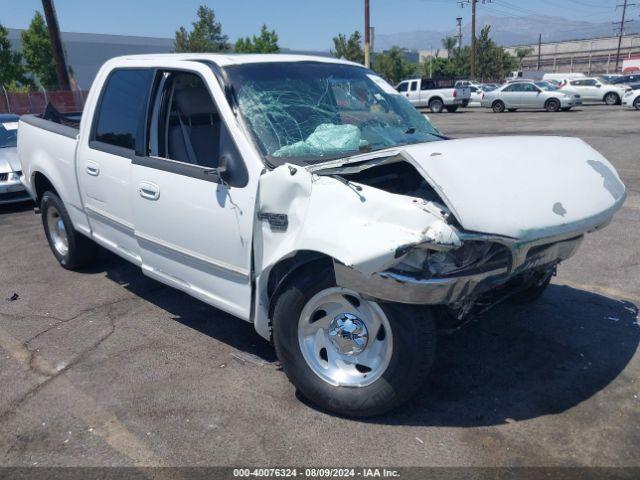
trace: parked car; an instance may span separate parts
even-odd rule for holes
[[[21,171],[20,163],[18,159],[17,148],[17,136],[19,116],[11,114],[0,114],[0,205],[25,201],[31,199],[20,181]]]
[[[621,75],[611,81],[612,84],[617,85],[627,85],[631,84],[640,83],[640,73],[636,73],[630,74]]]
[[[580,79],[587,77],[582,73],[571,72],[569,73],[563,73],[545,73],[542,78],[542,80],[547,81],[556,81],[560,83],[566,82],[570,80]]]
[[[600,77],[592,77],[588,78],[571,80],[565,85],[560,88],[565,93],[579,94],[583,101],[600,101],[610,105],[619,105],[622,98],[629,89],[627,85],[615,85]]]
[[[422,79],[419,78],[402,81],[396,86],[396,90],[402,95],[406,97],[415,107],[420,108],[428,107],[432,113],[440,113],[445,109],[451,113],[455,112],[460,106],[466,107],[470,100],[470,90],[468,86],[454,86],[450,81],[433,79]]]
[[[539,82],[535,82],[535,85],[542,89],[542,90],[549,91],[554,91],[558,89],[558,85],[556,83],[549,81],[537,81]]]
[[[496,88],[491,85],[481,85],[469,85],[470,93],[470,100],[468,106],[471,107],[477,107],[481,106],[481,102],[484,95],[484,93],[494,90]]]
[[[290,55],[187,54],[131,56],[109,60],[96,75],[79,122],[60,115],[22,116],[17,145],[26,188],[40,207],[45,234],[54,256],[65,269],[76,269],[96,261],[97,244],[140,266],[144,274],[254,324],[258,333],[272,342],[285,373],[301,394],[327,410],[353,416],[374,416],[399,405],[420,387],[433,365],[437,329],[453,330],[498,301],[530,302],[542,295],[559,263],[575,253],[586,233],[605,227],[625,200],[625,188],[612,165],[585,142],[575,138],[522,136],[446,140],[409,102],[378,75],[358,64],[331,58]]]
[[[622,100],[622,104],[623,108],[627,108],[631,109],[640,110],[640,84],[632,84],[632,90],[630,90],[623,96]]]
[[[497,113],[501,113],[506,110],[510,111],[514,111],[518,109],[545,109],[550,112],[556,112],[560,110],[567,111],[573,107],[581,104],[581,100],[579,95],[570,95],[558,90],[545,90],[539,87],[534,82],[524,82],[520,81],[507,84],[493,91],[485,93],[481,103],[483,107],[490,108]]]

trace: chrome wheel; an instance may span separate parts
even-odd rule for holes
[[[361,387],[371,384],[381,376],[388,366],[391,357],[393,341],[389,320],[380,306],[375,302],[365,300],[353,291],[339,287],[333,287],[320,291],[307,302],[301,313],[298,325],[298,339],[300,348],[305,360],[314,373],[329,384],[338,386]]]
[[[63,257],[67,255],[69,248],[68,238],[64,222],[58,210],[54,206],[49,206],[47,210],[47,225],[52,245],[57,252]]]

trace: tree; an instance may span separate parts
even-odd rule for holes
[[[354,31],[347,40],[345,34],[340,34],[336,37],[333,38],[334,50],[331,50],[332,55],[338,58],[341,58],[358,63],[364,64],[364,51],[362,45],[362,39],[360,31]]]
[[[374,59],[373,69],[379,74],[393,84],[396,84],[406,77],[415,73],[416,65],[410,63],[404,58],[402,50],[397,46],[393,46],[387,53],[377,54]]]
[[[42,15],[36,11],[32,20],[28,28],[21,33],[21,47],[23,56],[28,70],[37,80],[41,86],[48,87],[57,86],[58,82],[51,44],[46,24]]]
[[[447,36],[443,38],[442,39],[442,45],[445,50],[446,50],[447,54],[447,58],[451,58],[452,57],[452,53],[455,48],[457,44],[457,39],[454,37]]]
[[[0,86],[11,87],[13,90],[19,86],[27,83],[20,53],[14,52],[11,47],[11,43],[8,37],[8,30],[0,24]]]
[[[248,37],[244,39],[240,38],[236,41],[234,49],[236,53],[276,53],[280,51],[278,44],[278,36],[274,30],[269,31],[266,25],[264,23],[261,28],[259,37],[254,35],[252,39]]]
[[[515,68],[516,59],[507,53],[503,48],[496,45],[489,36],[491,26],[485,26],[482,30],[476,42],[476,51],[477,77],[483,80],[500,80],[506,77],[508,73]]]
[[[518,67],[521,68],[524,58],[533,53],[534,49],[529,47],[520,47],[516,49],[515,53],[518,60]]]
[[[190,33],[183,25],[175,32],[174,47],[175,52],[221,52],[230,50],[230,46],[228,42],[228,37],[222,33],[221,23],[216,20],[214,10],[202,4],[197,11],[197,21],[192,23],[192,30]]]

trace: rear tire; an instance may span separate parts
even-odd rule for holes
[[[560,102],[558,100],[554,99],[550,99],[546,102],[545,107],[545,109],[549,112],[557,112],[560,110],[561,106]]]
[[[502,113],[504,112],[506,107],[503,101],[499,100],[496,100],[492,105],[492,109],[494,113]]]
[[[442,100],[438,98],[434,99],[432,99],[429,103],[429,108],[432,113],[440,113],[442,112],[444,108],[444,104]]]
[[[436,329],[432,311],[428,309],[366,300],[353,291],[336,287],[332,268],[328,265],[319,270],[304,269],[295,274],[275,303],[273,318],[273,341],[277,355],[287,377],[304,397],[324,410],[351,417],[368,417],[384,413],[406,401],[422,385],[432,366],[436,344]],[[336,334],[336,324],[348,314],[357,315],[351,326],[364,324],[367,328],[345,329]],[[340,342],[355,342],[354,338],[363,342],[362,350],[356,353],[342,353]],[[364,330],[366,337],[359,336]],[[379,362],[370,360],[379,357]]]
[[[613,92],[610,92],[605,95],[603,101],[604,99],[605,104],[612,106],[614,105],[618,105],[620,102],[620,98],[617,94]]]
[[[66,269],[73,270],[88,266],[96,260],[98,253],[98,246],[90,239],[75,230],[62,200],[54,192],[46,191],[41,198],[40,207],[45,234],[52,252],[62,267]]]

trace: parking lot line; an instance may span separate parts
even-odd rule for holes
[[[35,375],[39,383],[22,398],[27,398],[46,383],[51,384],[55,394],[64,397],[69,406],[69,410],[83,420],[90,429],[91,433],[101,437],[114,449],[131,460],[136,467],[152,467],[166,466],[162,460],[141,440],[121,423],[114,414],[103,408],[91,397],[76,387],[66,376],[62,375],[46,360],[40,356],[32,354],[23,344],[0,326],[0,347],[17,360],[23,369]]]

